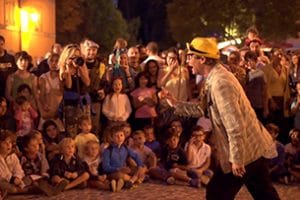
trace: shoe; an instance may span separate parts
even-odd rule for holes
[[[113,179],[112,181],[111,179],[110,186],[112,192],[116,192],[117,190],[117,185],[116,180]]]
[[[175,179],[175,178],[171,176],[166,179],[166,183],[169,185],[174,185],[176,180]]]
[[[53,196],[54,188],[45,180],[41,179],[37,181],[36,187],[43,192],[48,196],[51,197],[49,196]]]
[[[125,184],[123,179],[119,179],[117,182],[116,186],[116,190],[117,192],[121,191],[122,187],[123,189],[124,184]]]
[[[210,181],[210,177],[206,175],[202,174],[200,177],[200,180],[202,184],[207,185],[208,185],[209,181]]]
[[[201,181],[200,183],[199,179],[191,179],[189,182],[190,186],[197,188],[200,188],[201,186]]]
[[[187,176],[193,179],[199,178],[198,173],[196,171],[192,170],[188,170],[187,172]]]
[[[57,185],[54,189],[53,194],[53,196],[57,195],[63,191],[65,189],[69,182],[66,180],[61,181],[58,185],[57,183]]]
[[[125,181],[124,184],[124,188],[129,189],[133,187],[133,183],[130,181]]]

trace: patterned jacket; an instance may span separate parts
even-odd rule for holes
[[[234,75],[227,70],[222,65],[218,64],[213,67],[208,76],[206,82],[206,86],[207,107],[210,119],[212,120],[213,132],[209,140],[212,147],[212,153],[218,165],[220,166],[224,173],[229,173],[231,170],[231,163],[247,165],[255,161],[261,157],[272,158],[277,156],[276,149],[271,137],[267,131],[259,121],[246,96],[243,89]],[[183,116],[190,115],[190,110],[193,116],[202,116],[205,108],[201,107],[199,103],[185,102],[179,102],[176,106],[176,113]]]

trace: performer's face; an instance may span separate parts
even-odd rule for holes
[[[192,67],[192,70],[193,74],[198,74],[202,75],[204,72],[204,67],[202,65],[205,61],[206,60],[201,57],[194,54],[188,54],[187,57],[187,61],[188,65]]]

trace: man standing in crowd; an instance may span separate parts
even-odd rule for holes
[[[8,54],[6,50],[5,49],[5,39],[1,34],[0,36],[0,96],[4,96],[5,95],[6,81],[7,77],[11,74],[17,70],[17,68],[14,57],[12,55]]]
[[[93,41],[88,39],[86,39],[82,41],[81,46],[82,53],[84,57],[86,65],[89,71],[89,76],[91,81],[91,85],[89,87],[89,93],[91,97],[92,105],[91,103],[92,109],[92,125],[93,129],[92,131],[98,135],[100,131],[100,119],[101,107],[101,103],[109,89],[108,82],[106,76],[106,67],[97,56],[99,48],[99,45]]]
[[[202,75],[206,77],[205,92],[202,105],[196,102],[180,102],[176,100],[168,94],[164,95],[174,104],[176,114],[187,116],[202,116],[206,108],[213,125],[213,131],[209,139],[212,149],[213,160],[215,165],[215,174],[208,185],[206,196],[208,200],[222,199],[227,200],[233,200],[241,187],[245,184],[254,199],[275,200],[280,198],[271,183],[268,172],[267,162],[267,158],[275,157],[277,154],[271,138],[267,131],[258,120],[240,84],[233,74],[224,68],[219,62],[220,57],[215,38],[204,38],[196,37],[191,43],[187,44],[188,52],[188,64],[193,67],[193,73]]]

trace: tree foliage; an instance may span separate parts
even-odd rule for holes
[[[121,14],[115,7],[111,0],[91,0],[87,1],[83,0],[67,0],[69,2],[62,5],[62,7],[57,7],[57,16],[59,12],[64,12],[65,18],[58,18],[57,21],[62,20],[61,23],[65,25],[64,27],[57,26],[57,32],[61,34],[57,38],[58,41],[64,43],[74,42],[78,42],[85,37],[90,38],[100,44],[101,52],[107,52],[111,51],[115,40],[119,37],[129,38],[126,21],[123,18]],[[59,2],[65,2],[66,0],[63,1],[56,1]],[[72,18],[74,14],[75,12],[76,16]],[[73,6],[73,4],[77,4],[77,6]]]
[[[291,35],[295,35],[297,31],[297,27],[295,23],[299,17],[299,2],[292,0],[271,0],[267,1],[259,0],[213,0],[209,1],[205,0],[174,0],[167,5],[168,20],[170,29],[172,36],[176,41],[181,42],[189,41],[196,36],[215,36],[220,38],[231,36],[225,31],[234,30],[238,36],[243,35],[247,28],[254,25],[258,28],[262,37],[273,40],[281,40]]]

